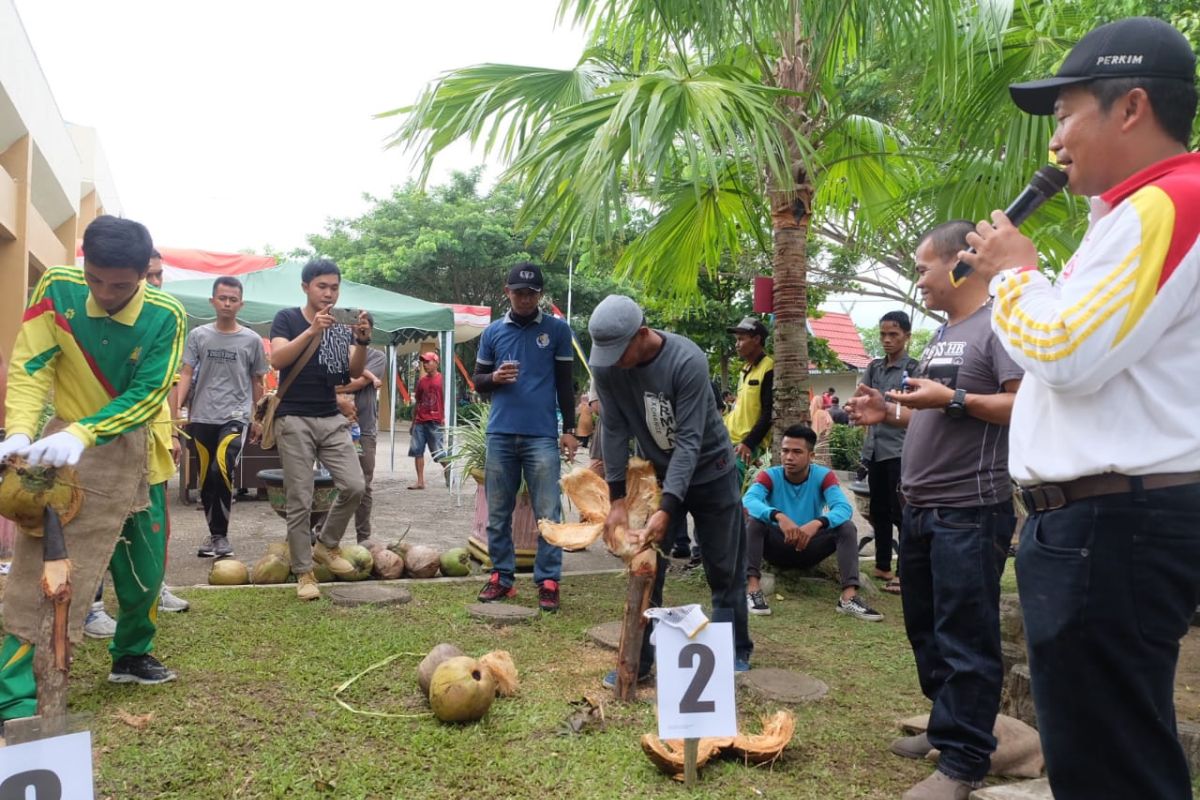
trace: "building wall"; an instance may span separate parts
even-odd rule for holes
[[[86,225],[100,213],[121,213],[114,183],[94,130],[65,123],[11,0],[0,0],[0,356],[9,357],[29,290],[45,267],[74,263],[76,243]]]

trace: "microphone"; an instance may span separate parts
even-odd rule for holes
[[[1025,188],[1004,212],[1014,226],[1020,226],[1037,208],[1064,188],[1067,182],[1067,176],[1064,172],[1051,165],[1046,165],[1037,170]],[[951,282],[954,287],[958,287],[974,269],[970,265],[960,260],[953,269],[951,275]],[[971,247],[968,252],[974,253],[975,249]]]

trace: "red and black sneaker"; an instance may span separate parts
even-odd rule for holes
[[[540,609],[544,612],[554,613],[558,611],[560,606],[559,589],[559,585],[557,581],[550,579],[546,579],[539,584],[538,597]]]
[[[478,601],[485,603],[495,602],[515,597],[517,592],[514,586],[505,586],[500,583],[500,573],[493,572],[490,577],[489,581],[478,594]]]

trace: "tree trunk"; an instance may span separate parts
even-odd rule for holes
[[[773,451],[777,454],[782,431],[795,422],[809,422],[807,316],[807,237],[814,191],[792,134],[785,131],[789,146],[789,160],[793,167],[793,187],[781,187],[773,179],[768,191],[773,227],[774,339],[774,413],[775,417]],[[792,42],[792,55],[783,55],[776,63],[776,86],[802,93],[809,82],[806,49],[801,42]],[[792,117],[796,129],[806,128],[802,97],[790,96],[781,101]]]

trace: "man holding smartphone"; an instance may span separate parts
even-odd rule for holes
[[[356,314],[354,327],[337,323],[334,306],[340,291],[340,270],[332,260],[318,258],[310,260],[301,271],[302,286],[307,298],[306,306],[281,310],[275,316],[270,333],[272,348],[270,364],[280,371],[281,386],[287,382],[293,369],[301,370],[280,400],[275,417],[276,438],[284,475],[291,571],[298,576],[297,595],[302,600],[318,600],[320,593],[312,568],[313,562],[324,564],[335,576],[349,575],[355,569],[340,553],[339,544],[366,488],[362,470],[350,435],[348,421],[337,412],[336,388],[363,374],[371,330],[366,311]],[[311,538],[310,513],[314,485],[313,463],[319,459],[332,476],[339,493],[313,546]]]

